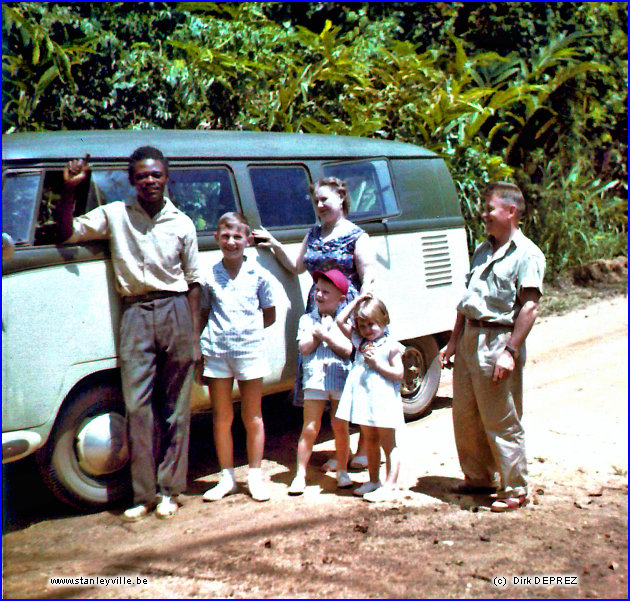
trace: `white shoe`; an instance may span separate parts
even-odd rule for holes
[[[363,500],[369,502],[388,502],[395,501],[397,497],[396,491],[394,488],[387,486],[381,486],[381,487],[371,492],[367,493],[363,495]]]
[[[267,486],[263,480],[258,478],[248,478],[248,487],[251,497],[256,501],[260,502],[264,502],[270,500],[270,494]]]
[[[337,462],[336,458],[331,458],[325,462],[322,466],[322,470],[325,471],[335,471],[337,468]]]
[[[140,520],[144,518],[149,514],[153,507],[147,504],[140,504],[124,511],[122,517],[125,522],[135,522]]]
[[[179,507],[179,505],[170,496],[166,495],[162,495],[162,497],[156,508],[156,517],[160,519],[168,519],[173,518]]]
[[[288,494],[292,496],[296,496],[301,495],[305,492],[305,477],[300,475],[296,475],[291,484],[288,490]]]
[[[337,488],[346,488],[350,487],[354,485],[354,483],[346,471],[337,471]]]
[[[219,481],[217,485],[207,491],[203,496],[203,501],[210,502],[220,500],[226,496],[234,493],[238,491],[238,486],[236,481],[223,477]]]
[[[364,496],[365,494],[370,493],[376,490],[381,487],[381,482],[373,482],[369,481],[360,486],[353,491],[353,494],[360,496]]]

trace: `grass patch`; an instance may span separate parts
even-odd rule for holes
[[[567,279],[566,281],[559,280],[551,284],[545,284],[544,293],[539,305],[539,318],[555,315],[561,315],[584,307],[597,301],[606,300],[622,296],[627,296],[627,282],[623,281],[610,283],[597,283],[587,287],[577,286]]]

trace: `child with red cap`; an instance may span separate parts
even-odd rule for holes
[[[328,402],[332,405],[334,415],[351,366],[352,343],[341,332],[335,320],[340,305],[344,302],[348,288],[348,279],[341,271],[334,269],[327,271],[314,271],[313,276],[315,283],[315,310],[302,316],[298,325],[298,346],[303,359],[304,414],[302,430],[297,449],[297,471],[288,491],[290,495],[302,495],[306,485],[306,470],[321,424],[321,419]],[[331,423],[335,438],[337,466],[337,487],[346,488],[354,485],[347,472],[349,449],[349,438],[348,423],[332,417]]]

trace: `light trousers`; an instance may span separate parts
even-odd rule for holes
[[[454,431],[459,461],[467,483],[480,487],[497,486],[499,498],[527,494],[527,468],[524,433],[522,422],[522,377],[525,354],[524,346],[515,361],[515,368],[508,379],[495,383],[491,380],[496,360],[503,351],[510,338],[510,328],[473,327],[467,322],[456,347],[453,381],[453,417]]]

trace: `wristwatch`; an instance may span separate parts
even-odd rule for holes
[[[508,352],[515,360],[517,353],[517,352],[515,349],[508,345],[507,344],[504,350]]]

